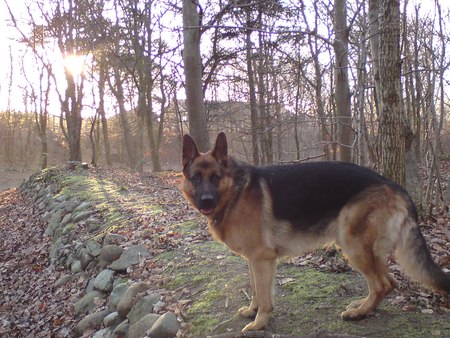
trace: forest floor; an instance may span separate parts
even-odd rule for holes
[[[0,167],[0,192],[12,188],[17,187],[32,174],[38,170],[37,168],[33,169],[29,168],[22,169],[24,168],[17,169],[11,167],[5,168]]]
[[[180,175],[176,173],[150,174],[133,174],[119,169],[97,168],[78,173],[61,171],[67,179],[65,189],[72,189],[93,203],[104,220],[106,230],[126,236],[128,242],[123,245],[144,243],[152,254],[128,273],[130,279],[150,281],[155,289],[164,290],[164,301],[168,311],[175,312],[182,323],[178,336],[204,337],[209,335],[219,337],[234,337],[248,321],[236,315],[237,309],[249,302],[250,288],[245,262],[211,239],[207,232],[205,219],[187,205],[179,191]],[[359,322],[343,322],[339,315],[351,301],[365,296],[366,286],[361,276],[348,267],[338,251],[332,249],[318,251],[280,263],[276,278],[275,293],[275,309],[266,332],[258,336],[299,337],[353,336],[360,337],[450,337],[450,298],[424,289],[404,276],[392,257],[390,269],[398,281],[398,286],[379,307],[373,316]],[[39,208],[18,189],[0,190],[0,314],[0,337],[27,337],[33,332],[43,332],[42,337],[69,337],[78,319],[74,314],[73,304],[80,295],[78,289],[85,282],[75,280],[58,288],[53,283],[66,272],[64,268],[50,265],[49,254],[52,239],[44,235],[46,224],[41,220]],[[450,268],[450,219],[447,211],[437,211],[427,220],[421,223],[421,228],[436,262],[448,272]],[[9,188],[13,182],[21,182],[26,172],[9,173],[7,179],[2,175],[2,188]],[[444,175],[450,175],[446,167]],[[114,219],[114,226],[108,223]]]

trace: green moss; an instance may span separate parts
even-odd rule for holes
[[[168,228],[172,230],[180,233],[184,235],[191,235],[195,233],[198,229],[199,226],[197,222],[191,221],[186,221],[184,222],[176,223],[169,225],[169,227]]]
[[[70,223],[66,225],[63,231],[63,234],[67,234],[73,230],[75,226],[75,224],[74,223]]]
[[[155,214],[162,212],[162,207],[158,205],[149,205],[138,200],[134,200],[129,196],[129,192],[121,186],[115,184],[115,183],[105,179],[99,179],[90,177],[80,174],[65,176],[61,183],[62,189],[60,193],[65,195],[72,199],[76,199],[80,200],[89,201],[94,208],[101,212],[103,218],[101,227],[109,232],[118,230],[126,226],[129,222],[131,218],[124,210],[124,205],[127,204],[150,213]]]

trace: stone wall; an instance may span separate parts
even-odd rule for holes
[[[61,190],[60,179],[65,173],[64,169],[53,168],[35,174],[22,184],[21,190],[35,201],[42,213],[42,217],[48,223],[45,233],[53,238],[50,253],[51,263],[58,266],[64,266],[68,271],[55,282],[55,288],[75,280],[86,280],[84,284],[78,285],[85,288],[82,297],[74,303],[74,310],[80,319],[76,325],[74,335],[81,336],[91,332],[93,337],[146,337],[167,338],[176,336],[180,326],[175,313],[161,311],[165,305],[160,293],[151,289],[148,282],[132,278],[128,274],[129,268],[140,263],[150,253],[144,244],[129,245],[126,237],[118,234],[105,232],[101,225],[101,217],[90,201],[70,197]]]

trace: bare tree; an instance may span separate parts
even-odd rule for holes
[[[352,138],[353,138],[351,109],[350,104],[350,92],[348,75],[349,59],[348,42],[349,44],[349,29],[347,25],[347,0],[334,0],[334,19],[335,39],[333,45],[335,53],[335,99],[337,114],[337,138],[339,149],[339,157],[341,161],[351,162],[352,158]]]
[[[384,175],[402,185],[405,185],[405,132],[404,113],[402,105],[401,74],[400,43],[400,9],[398,0],[381,0],[380,13],[380,51],[379,58],[380,62],[381,112],[381,149],[382,153],[381,160],[382,171]]]
[[[201,25],[202,27],[201,14],[202,9],[196,0],[183,0],[183,55],[185,78],[186,101],[189,118],[189,132],[196,142],[200,151],[204,151],[208,150],[210,145],[205,110],[202,83],[202,63],[200,51]]]

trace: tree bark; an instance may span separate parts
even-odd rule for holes
[[[183,54],[185,81],[186,100],[189,122],[189,132],[196,142],[200,151],[207,151],[210,146],[207,124],[206,113],[203,95],[202,84],[202,74],[203,74],[200,50],[200,35],[201,21],[200,16],[197,10],[198,4],[195,0],[183,0],[183,43],[184,47]]]
[[[104,105],[105,83],[106,83],[107,69],[106,58],[102,55],[100,60],[99,79],[99,105],[97,110],[101,120],[102,130],[104,149],[105,149],[106,163],[108,166],[112,166],[111,155],[108,128],[108,119],[107,121]]]
[[[400,42],[400,19],[399,0],[381,0],[380,13],[380,74],[381,96],[381,148],[382,152],[381,161],[381,165],[382,173],[387,177],[404,186],[405,182],[405,133],[404,114],[402,105],[401,80]]]
[[[252,154],[253,164],[256,165],[260,164],[260,158],[258,142],[258,109],[257,104],[255,83],[254,76],[254,72],[252,64],[252,48],[251,35],[252,31],[249,27],[246,31],[246,61],[248,81],[249,91],[250,110],[251,128],[252,150]],[[247,23],[250,24],[250,15],[251,14],[247,13]]]
[[[352,120],[350,102],[350,93],[348,77],[348,67],[349,63],[348,52],[348,35],[349,33],[347,25],[347,8],[346,0],[334,0],[334,16],[335,40],[333,44],[335,55],[335,100],[337,112],[337,138],[339,149],[339,159],[342,161],[351,162],[352,158]]]
[[[120,74],[118,69],[113,68],[113,75],[115,79],[115,84],[109,83],[112,91],[117,101],[119,110],[119,116],[123,134],[123,139],[129,161],[129,167],[136,171],[137,166],[136,147],[136,143],[135,138],[132,133],[130,124],[128,120],[127,113],[125,106],[125,99],[123,89],[123,81],[120,77]]]

